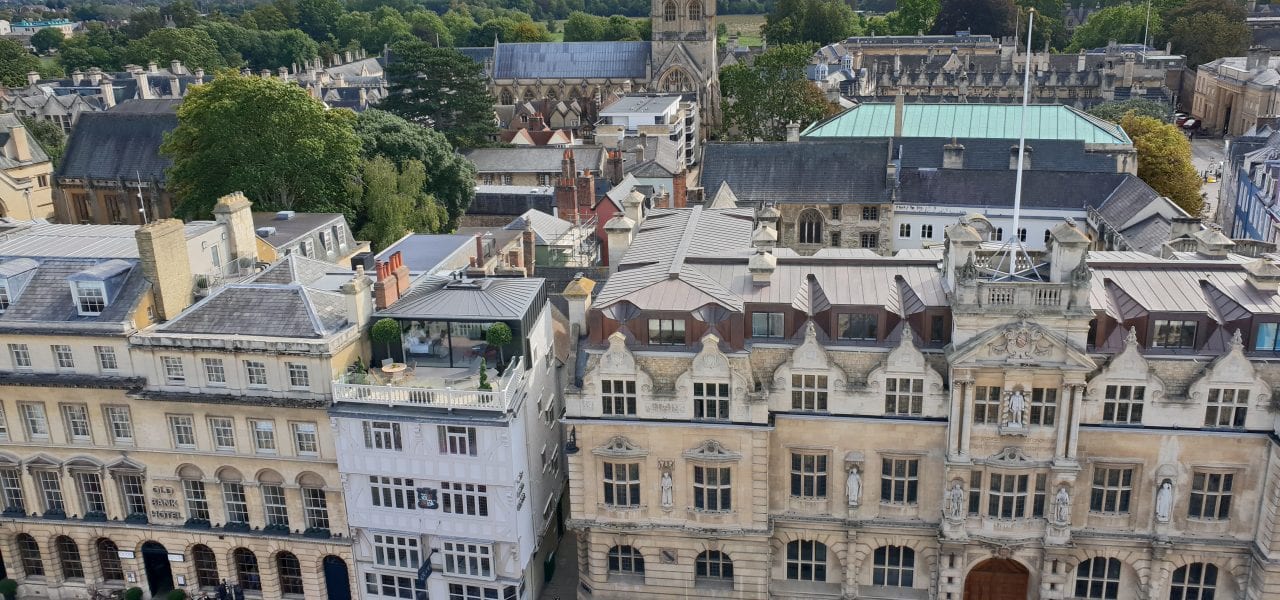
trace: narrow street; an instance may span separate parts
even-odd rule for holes
[[[1210,138],[1202,139],[1198,138],[1191,141],[1192,162],[1198,172],[1203,176],[1204,172],[1211,169],[1217,169],[1223,160],[1225,141],[1220,138]],[[1206,221],[1212,221],[1218,201],[1219,184],[1216,179],[1214,183],[1204,183],[1201,191],[1206,195],[1206,203],[1204,217]]]
[[[577,564],[576,536],[571,532],[566,532],[561,541],[556,554],[556,566],[554,575],[541,592],[540,600],[570,600],[577,597],[576,590],[578,581]]]

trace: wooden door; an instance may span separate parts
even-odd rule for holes
[[[1026,568],[1014,561],[1006,559],[990,559],[980,564],[970,571],[965,581],[964,600],[1026,600],[1029,580],[1029,574]]]

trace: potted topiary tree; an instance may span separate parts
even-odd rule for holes
[[[165,595],[166,600],[187,600],[188,596],[184,590],[179,589],[175,589],[168,592],[166,596]]]
[[[123,595],[123,600],[142,600],[144,593],[142,589],[138,587],[133,587],[126,590]]]
[[[482,357],[479,364],[479,380],[478,389],[484,391],[489,391],[493,389],[489,382],[487,371],[487,361]]]
[[[504,351],[504,347],[512,341],[513,337],[510,327],[504,323],[495,323],[485,332],[485,340],[491,346],[497,347],[499,354],[499,370],[502,370],[501,366],[505,362]]]
[[[391,358],[390,344],[401,341],[401,328],[396,320],[389,318],[384,318],[377,321],[373,326],[370,333],[371,339],[376,342],[384,343],[386,352],[387,358]]]
[[[0,581],[0,594],[7,600],[15,600],[18,587],[18,583],[12,579],[4,579]]]

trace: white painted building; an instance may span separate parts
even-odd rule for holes
[[[553,314],[542,279],[520,278],[457,280],[428,276],[374,317],[397,321],[402,331],[401,344],[373,343],[375,366],[390,358],[390,364],[348,376],[334,385],[334,405],[330,413],[354,537],[357,585],[363,598],[409,598],[424,590],[430,598],[515,600],[536,598],[543,581],[543,563],[557,545],[560,501],[566,478],[562,455],[558,361],[554,351]],[[497,349],[485,342],[486,332],[500,323],[512,329],[511,342]],[[420,578],[425,560],[432,564],[424,587]],[[384,288],[399,274],[380,272]],[[506,361],[505,371],[492,368]]]
[[[611,149],[617,148],[624,137],[651,136],[666,137],[679,145],[685,166],[691,166],[698,161],[700,132],[699,112],[695,101],[686,99],[684,94],[672,93],[668,94],[629,94],[618,99],[601,110],[595,133],[597,142]]]

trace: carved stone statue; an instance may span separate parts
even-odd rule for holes
[[[965,514],[964,503],[964,491],[959,481],[954,481],[951,488],[945,492],[943,512],[946,518],[956,520],[963,519]]]
[[[1024,415],[1026,407],[1026,403],[1025,398],[1021,390],[1016,390],[1009,396],[1007,407],[1008,413],[1006,424],[1019,427],[1024,426]]]
[[[1060,487],[1054,500],[1053,511],[1053,519],[1055,523],[1065,524],[1070,522],[1070,496],[1066,487]]]
[[[860,498],[862,483],[858,467],[855,466],[850,469],[846,482],[847,502],[849,507],[858,507],[860,504]]]
[[[663,471],[661,478],[661,504],[664,509],[671,509],[674,503],[673,498],[673,483],[670,471]]]
[[[1170,520],[1173,501],[1173,492],[1171,480],[1166,479],[1161,484],[1156,494],[1155,511],[1156,521],[1162,523],[1168,523]]]

